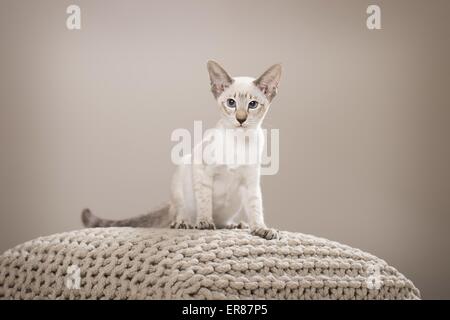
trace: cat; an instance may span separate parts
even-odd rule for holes
[[[172,179],[170,200],[150,213],[129,219],[115,221],[98,218],[88,209],[82,211],[82,220],[85,226],[92,227],[126,226],[139,227],[168,227],[182,229],[249,228],[252,234],[269,240],[279,238],[279,234],[277,230],[267,227],[264,221],[260,176],[260,162],[239,164],[227,163],[210,163],[194,162],[191,155],[184,155],[182,163],[178,165]],[[261,125],[270,106],[277,93],[282,69],[280,64],[276,64],[267,69],[259,78],[243,77],[232,77],[216,62],[211,60],[207,62],[212,93],[218,104],[221,117],[215,127],[215,132],[224,139],[226,130],[244,132],[248,137],[257,139],[246,140],[245,144],[258,144],[259,160],[262,152],[261,146],[264,142]],[[204,147],[208,139],[206,136],[200,144]],[[199,145],[194,147],[193,154]],[[240,222],[238,218],[246,220]]]

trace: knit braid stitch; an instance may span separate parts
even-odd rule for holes
[[[245,230],[190,230],[123,228],[94,228],[63,233],[39,238],[25,243],[7,251],[0,256],[0,299],[420,299],[420,293],[413,283],[384,261],[372,255],[339,243],[309,235],[282,231],[280,240],[267,240],[251,235]],[[70,270],[78,270],[79,283],[69,281],[73,275]]]

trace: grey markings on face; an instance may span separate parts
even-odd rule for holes
[[[231,78],[228,74],[217,62],[211,60],[207,62],[207,66],[211,82],[211,90],[215,98],[218,99],[226,89],[233,85],[235,81],[239,81],[244,80],[243,87],[240,87],[241,83],[239,82],[237,88],[243,91],[232,90],[227,97],[224,97],[220,102],[222,110],[227,117],[235,120],[241,124],[247,122],[251,125],[261,122],[264,117],[270,103],[277,93],[277,90],[281,75],[281,65],[277,64],[270,67],[257,79],[252,82],[251,77],[248,84],[245,77],[236,79]],[[251,92],[255,93],[253,85],[265,96],[269,102],[263,100],[258,92],[255,97]]]

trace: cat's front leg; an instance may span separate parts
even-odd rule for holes
[[[169,209],[169,218],[173,221],[170,225],[171,228],[178,229],[192,229],[195,227],[192,225],[193,219],[190,210],[186,210],[186,196],[183,191],[184,179],[186,179],[187,174],[190,174],[190,171],[186,171],[184,167],[178,167],[174,175],[172,180],[171,191],[171,201]]]
[[[212,174],[208,171],[206,166],[200,165],[193,165],[193,186],[195,199],[197,208],[196,227],[198,229],[215,229],[215,225],[213,221],[212,212],[212,198],[213,178]]]
[[[279,235],[277,230],[267,227],[264,222],[262,199],[262,194],[260,186],[260,181],[259,170],[255,169],[250,171],[246,176],[245,180],[246,184],[244,190],[245,194],[243,198],[246,212],[251,233],[254,235],[264,238],[268,240],[274,239],[278,239]]]

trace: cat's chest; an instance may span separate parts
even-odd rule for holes
[[[221,165],[223,166],[218,166],[214,168],[213,181],[213,187],[215,195],[222,195],[234,192],[242,185],[243,181],[243,175],[242,171],[238,168],[234,168],[226,165]]]

